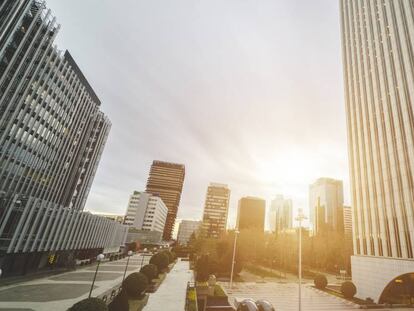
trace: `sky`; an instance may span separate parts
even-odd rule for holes
[[[151,163],[154,159],[185,164],[186,174],[178,219],[201,219],[207,186],[211,182],[227,183],[231,190],[228,227],[234,227],[238,200],[244,196],[259,196],[269,201],[278,193],[292,199],[295,213],[299,207],[308,215],[308,185],[320,177],[330,177],[344,180],[345,203],[349,203],[349,181],[338,1],[330,0],[153,0],[149,1],[135,0],[110,1],[106,0],[47,0],[61,27],[57,40],[58,49],[69,50],[102,102],[102,109],[112,121],[112,128],[86,206],[87,211],[124,215],[129,197],[133,190],[144,190]]]

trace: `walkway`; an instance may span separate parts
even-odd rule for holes
[[[166,277],[164,281],[155,293],[150,294],[149,300],[147,305],[144,309],[144,311],[157,311],[161,310],[176,311],[183,311],[185,306],[185,299],[186,293],[187,283],[192,280],[192,271],[189,270],[189,261],[178,261],[170,273]]]
[[[78,270],[29,281],[2,287],[0,287],[0,311],[7,310],[33,310],[35,311],[66,310],[75,303],[83,299],[88,297],[89,292],[96,266],[89,266]],[[92,296],[97,296],[102,294],[106,291],[121,283],[127,259],[122,260],[102,263],[100,266]],[[130,258],[127,274],[139,271],[141,264],[142,257],[138,254]],[[150,257],[146,256],[143,265],[148,263]]]

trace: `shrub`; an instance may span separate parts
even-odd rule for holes
[[[173,254],[172,252],[168,250],[165,250],[160,253],[162,253],[166,255],[167,255],[169,263],[169,264],[173,262],[174,262],[175,259]]]
[[[104,301],[101,300],[97,298],[87,298],[73,305],[69,310],[70,311],[107,311],[108,309]]]
[[[326,276],[321,274],[317,274],[314,279],[314,283],[315,287],[322,290],[323,289],[325,289],[328,283]]]
[[[124,291],[121,291],[113,300],[108,306],[108,310],[111,311],[129,311],[129,307],[128,298]]]
[[[152,264],[148,264],[141,268],[140,272],[146,275],[147,278],[150,283],[154,278],[156,278],[158,275],[158,269],[156,265]]]
[[[123,281],[122,286],[122,290],[126,293],[129,298],[136,299],[141,297],[141,296],[147,288],[149,284],[148,280],[145,274],[138,272],[136,272],[131,274]]]
[[[342,282],[341,288],[341,292],[344,296],[346,298],[350,299],[354,297],[357,291],[356,286],[352,283],[353,282],[347,281],[343,283]]]
[[[158,272],[160,272],[168,267],[169,261],[169,256],[162,252],[158,253],[157,253],[152,256],[149,263],[152,264],[156,265],[158,269]]]

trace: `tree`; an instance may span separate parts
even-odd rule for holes
[[[326,276],[321,274],[319,274],[315,276],[314,281],[315,287],[322,290],[323,289],[325,289],[328,283]]]
[[[152,256],[149,263],[152,264],[156,265],[158,269],[158,272],[161,272],[168,267],[169,263],[169,259],[168,255],[162,252],[158,253],[157,253]]]
[[[356,286],[352,283],[353,282],[347,281],[343,283],[342,282],[341,288],[341,292],[344,296],[345,298],[350,299],[354,297],[357,291]]]
[[[156,265],[152,264],[148,264],[144,266],[143,266],[140,271],[142,273],[146,276],[149,282],[150,282],[155,278],[158,276],[158,269]]]
[[[136,272],[131,274],[126,278],[125,279],[122,284],[122,291],[124,291],[127,295],[129,299],[139,299],[148,287],[149,283],[148,279],[145,274],[144,274],[140,272]]]

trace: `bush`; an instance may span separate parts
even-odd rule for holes
[[[129,311],[129,305],[128,298],[124,291],[121,291],[113,300],[108,306],[108,310],[111,311]]]
[[[156,265],[152,264],[148,264],[141,268],[140,272],[146,275],[147,278],[150,283],[154,278],[156,278],[158,275],[158,269]]]
[[[169,262],[169,264],[173,262],[174,262],[175,259],[173,254],[172,252],[168,250],[165,250],[160,253],[162,253],[166,255],[167,255]]]
[[[347,282],[342,283],[341,288],[341,292],[345,298],[346,298],[350,299],[354,297],[357,292],[356,286],[351,282],[349,281],[345,281]]]
[[[157,266],[158,270],[158,272],[160,272],[167,268],[169,264],[169,259],[168,255],[162,252],[158,253],[157,253],[152,256],[149,263],[154,265]]]
[[[316,288],[321,290],[326,288],[326,287],[328,283],[326,276],[321,274],[319,274],[315,276],[314,280],[314,284]]]
[[[129,298],[135,299],[140,298],[147,288],[149,284],[148,280],[145,274],[138,272],[136,272],[131,274],[123,281],[122,286],[122,290],[126,293]]]
[[[87,298],[73,305],[69,310],[70,311],[107,311],[108,309],[104,301],[101,300],[97,298]]]

